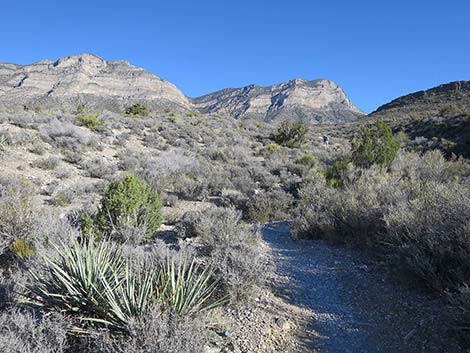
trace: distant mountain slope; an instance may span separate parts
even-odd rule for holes
[[[44,60],[30,65],[0,64],[0,110],[15,111],[21,109],[41,109],[64,110],[69,111],[77,108],[81,104],[85,104],[91,108],[102,109],[119,110],[128,105],[137,102],[144,101],[152,105],[172,109],[176,108],[191,109],[191,104],[186,96],[172,84],[140,68],[135,67],[124,61],[107,61],[97,56],[88,54],[81,54],[62,58],[56,61]]]
[[[398,98],[380,107],[368,116],[372,118],[379,118],[389,123],[396,130],[404,130],[413,139],[417,139],[429,148],[441,148],[448,156],[452,153],[470,158],[470,81],[457,81],[438,86],[427,90],[414,93]]]
[[[138,102],[144,103],[155,111],[193,110],[211,114],[216,113],[225,114],[235,118],[254,118],[269,121],[285,119],[302,119],[318,122],[335,123],[354,120],[365,114],[353,105],[341,88],[332,81],[324,80],[309,81],[298,79],[267,87],[253,85],[237,89],[226,89],[194,99],[187,97],[172,84],[140,68],[135,67],[125,61],[107,61],[97,56],[89,54],[81,54],[62,58],[56,61],[44,60],[28,65],[0,63],[0,111],[14,112],[23,110],[46,111],[75,111],[81,104],[93,110],[108,110],[122,112],[125,107]]]
[[[254,118],[268,121],[286,119],[306,119],[315,122],[338,122],[355,120],[365,114],[354,106],[341,88],[333,82],[328,80],[320,80],[308,81],[300,79],[295,79],[281,84],[265,87],[252,85],[241,88],[229,88],[197,98],[193,99],[193,103],[198,110],[207,113],[226,113],[235,118]]]

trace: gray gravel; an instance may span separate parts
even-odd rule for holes
[[[276,258],[278,275],[287,281],[278,281],[274,288],[277,294],[285,297],[289,302],[307,309],[311,312],[313,319],[306,326],[307,336],[312,340],[306,339],[301,351],[306,352],[364,353],[381,352],[415,352],[444,353],[461,352],[451,334],[443,329],[444,320],[439,313],[443,310],[444,300],[422,290],[401,284],[378,264],[369,259],[359,250],[344,246],[330,244],[320,240],[298,241],[291,240],[288,222],[277,222],[263,227],[264,240],[270,245]]]

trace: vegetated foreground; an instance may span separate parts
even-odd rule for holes
[[[263,230],[264,238],[273,250],[277,263],[277,270],[280,277],[277,283],[276,293],[293,303],[310,311],[311,319],[306,325],[306,333],[299,338],[298,352],[346,353],[351,352],[410,352],[462,352],[455,339],[441,334],[447,318],[440,315],[446,303],[441,298],[424,291],[405,287],[386,271],[382,265],[356,249],[347,246],[318,241],[292,240],[288,222],[278,222],[266,225]]]
[[[277,126],[261,121],[187,111],[155,110],[138,101],[117,113],[78,105],[76,111],[58,114],[36,111],[0,115],[0,269],[0,352],[110,352],[290,352],[315,350],[327,352],[433,351],[458,352],[457,340],[463,349],[468,345],[470,302],[470,216],[469,161],[452,155],[446,158],[436,145],[421,149],[403,133],[393,134],[392,129],[380,120],[356,129],[357,125],[314,125],[307,122],[282,121]],[[257,225],[290,219],[292,234],[296,242],[282,229],[265,228],[265,243]],[[292,277],[288,287],[277,275]],[[347,244],[361,250],[339,247],[334,243]],[[415,287],[400,282],[408,278]]]

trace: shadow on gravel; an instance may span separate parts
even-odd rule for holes
[[[298,337],[301,348],[298,352],[344,353],[416,353],[420,352],[433,353],[456,353],[462,351],[443,329],[445,320],[442,316],[444,303],[442,299],[423,292],[400,286],[390,278],[389,274],[360,251],[346,246],[335,245],[319,240],[293,240],[290,235],[289,222],[276,222],[265,225],[262,229],[264,239],[271,248],[276,262],[278,279],[273,285],[273,292],[290,303],[307,310],[311,313],[311,320],[304,325],[305,333]]]

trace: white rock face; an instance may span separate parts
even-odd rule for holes
[[[200,110],[204,112],[217,112],[229,114],[236,118],[245,117],[261,118],[265,120],[294,119],[304,119],[321,122],[332,122],[353,120],[365,114],[354,106],[340,87],[332,81],[326,80],[320,80],[308,81],[300,79],[296,79],[281,84],[265,87],[251,85],[243,88],[222,90],[193,100],[193,104]]]
[[[139,102],[144,102],[163,107],[172,106],[188,109],[192,108],[189,99],[172,84],[140,68],[135,67],[124,61],[107,61],[97,56],[86,54],[82,54],[62,58],[56,61],[45,60],[29,65],[0,64],[0,109],[9,110],[44,108],[49,109],[59,106],[65,110],[74,109],[79,104],[85,104],[91,107],[105,109],[122,108],[127,105]]]
[[[133,66],[126,61],[107,61],[97,56],[89,54],[81,54],[62,58],[56,61],[44,60],[28,65],[0,63],[0,111],[15,112],[26,110],[39,110],[73,112],[81,105],[97,111],[107,110],[121,112],[128,106],[135,103],[144,103],[153,111],[181,111],[198,110],[203,113],[224,113],[236,118],[247,117],[266,120],[303,119],[315,122],[336,122],[353,120],[363,115],[350,101],[341,88],[332,81],[322,80],[309,81],[298,79],[267,87],[252,85],[243,88],[226,89],[194,99],[188,98],[172,84],[140,68]]]

